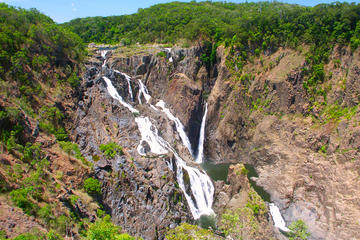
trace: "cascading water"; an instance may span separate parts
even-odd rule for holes
[[[105,59],[106,59],[106,55],[108,51],[109,50],[101,50],[100,53],[102,58]]]
[[[142,137],[141,143],[139,145],[137,149],[140,155],[144,156],[147,154],[146,153],[142,145],[144,141],[148,143],[150,148],[150,151],[156,154],[165,154],[168,152],[167,147],[165,141],[158,136],[158,131],[152,124],[148,117],[138,117],[134,119],[137,124]]]
[[[270,213],[273,219],[275,227],[279,228],[280,230],[284,232],[288,232],[290,231],[286,226],[284,219],[283,219],[279,209],[274,203],[269,203]]]
[[[138,97],[138,98],[140,104],[142,103],[141,100],[141,94],[143,95],[147,103],[148,103],[151,98],[151,97],[148,93],[148,91],[144,84],[143,84],[141,80],[139,80],[139,87],[140,91]]]
[[[101,56],[104,60],[102,67],[104,67],[102,68],[106,67],[106,63],[107,61],[106,57],[108,50],[101,50],[100,52]]]
[[[114,86],[112,84],[111,80],[108,78],[104,76],[103,77],[104,81],[105,80],[107,87],[107,89],[109,93],[114,99],[118,100],[121,104],[127,108],[133,113],[139,113],[139,111],[131,106],[130,104],[126,103],[118,93]]]
[[[135,118],[135,121],[141,134],[141,141],[137,149],[140,155],[146,155],[146,151],[143,145],[145,141],[149,145],[150,151],[156,154],[165,154],[170,151],[174,154],[176,162],[176,176],[178,183],[184,194],[189,206],[194,219],[199,219],[201,215],[207,215],[214,214],[212,207],[214,191],[214,187],[210,178],[206,173],[198,169],[187,166],[185,162],[171,146],[171,145],[159,136],[158,131],[155,126],[153,126],[149,118],[142,116]],[[171,120],[175,122],[177,130],[185,146],[192,152],[190,142],[179,119],[178,119],[165,107],[165,103],[161,100],[157,105]],[[120,102],[124,106],[134,113],[139,113],[139,111],[123,100],[113,85],[110,79],[105,76],[102,77],[106,83],[108,92],[112,97]],[[148,103],[151,97],[148,93],[148,91],[143,83],[139,79],[140,92],[138,96],[140,105],[141,103],[141,94],[143,94],[146,101]],[[184,177],[184,172],[186,171],[189,176],[189,181],[191,193],[186,192]],[[106,67],[106,53],[100,52],[104,59],[103,67]],[[172,163],[168,163],[169,167],[174,170]],[[150,104],[152,108],[158,111],[156,107]],[[191,196],[192,193],[193,199]]]
[[[195,219],[199,219],[201,215],[209,215],[214,214],[212,208],[214,189],[213,185],[210,179],[207,174],[195,168],[190,167],[186,165],[186,164],[176,152],[170,145],[170,144],[160,137],[157,130],[151,123],[148,117],[137,117],[135,120],[138,125],[142,138],[142,141],[146,141],[150,145],[151,152],[159,154],[164,154],[169,151],[173,153],[175,157],[176,161],[177,170],[176,175],[178,183],[184,194],[194,218]],[[189,176],[190,186],[192,194],[195,200],[195,203],[190,195],[186,191],[184,176],[184,169]],[[142,142],[138,147],[138,152],[142,155],[146,155],[143,149]]]
[[[128,89],[131,100],[132,101],[134,101],[133,92],[132,93],[131,83],[131,79],[129,75],[128,77],[128,75],[117,70],[114,70],[114,72],[118,73],[124,76],[127,81],[128,85]]]
[[[196,163],[202,163],[203,161],[203,149],[205,138],[205,128],[206,122],[207,110],[207,102],[205,105],[205,110],[203,118],[201,124],[200,132],[200,136],[198,145],[198,149],[196,159]]]
[[[189,139],[186,134],[184,130],[184,127],[180,120],[173,115],[168,108],[165,107],[165,102],[161,100],[154,106],[161,108],[162,111],[167,115],[169,119],[175,122],[175,124],[177,131],[178,132],[183,143],[188,149],[190,153],[191,155],[192,153],[191,144]]]

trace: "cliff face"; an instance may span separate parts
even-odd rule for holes
[[[204,103],[208,103],[205,149],[206,161],[219,162],[247,163],[254,166],[259,176],[254,180],[271,195],[271,200],[279,206],[287,224],[298,219],[304,220],[311,233],[311,239],[345,239],[358,238],[359,223],[355,221],[360,216],[360,210],[356,199],[360,192],[358,181],[360,144],[359,115],[359,52],[352,53],[348,48],[335,48],[325,69],[327,77],[322,84],[327,96],[312,96],[303,88],[306,46],[300,51],[281,49],[272,55],[256,58],[244,67],[242,75],[226,66],[227,50],[222,47],[217,48],[217,61],[208,69],[201,63],[200,56],[203,50],[200,46],[187,49],[161,49],[155,45],[131,49],[120,48],[113,51],[106,62],[109,67],[131,76],[132,100],[124,75],[106,70],[101,70],[102,61],[99,55],[87,63],[88,74],[85,79],[82,98],[79,105],[73,133],[82,149],[89,157],[100,156],[100,161],[94,163],[97,175],[104,185],[106,206],[111,209],[114,221],[123,226],[131,233],[154,238],[162,236],[166,227],[185,221],[191,221],[188,206],[182,193],[176,186],[174,173],[168,169],[167,162],[171,162],[174,157],[170,155],[140,157],[136,149],[141,139],[133,114],[108,94],[101,74],[111,77],[116,89],[125,100],[152,118],[162,137],[173,145],[183,158],[190,164],[193,160],[175,132],[176,126],[162,114],[155,114],[139,102],[146,102],[145,98],[138,99],[140,92],[138,79],[146,85],[152,97],[149,102],[154,105],[161,99],[165,101],[173,114],[181,120],[189,137],[195,156],[197,147]],[[241,208],[241,204],[232,198],[237,193],[230,193],[216,182],[216,211],[221,214],[227,208]],[[99,150],[99,145],[112,140],[124,147],[125,155],[112,160],[104,157]],[[160,50],[165,52],[166,57],[159,55]],[[223,207],[218,201],[226,203]]]
[[[208,99],[209,109],[206,132],[207,138],[205,152],[211,161],[220,162],[224,161],[249,163],[255,166],[259,174],[257,184],[263,186],[271,195],[272,200],[279,204],[287,222],[302,219],[306,222],[312,234],[311,239],[344,239],[359,238],[358,231],[359,223],[353,220],[358,218],[360,211],[356,198],[360,194],[358,185],[359,159],[358,131],[359,127],[359,79],[358,62],[360,58],[358,51],[352,53],[349,49],[336,47],[333,51],[329,63],[325,66],[326,78],[322,85],[327,92],[326,99],[321,96],[315,96],[315,103],[310,103],[311,96],[303,89],[304,75],[302,69],[306,66],[305,59],[306,49],[302,52],[283,49],[269,56],[264,56],[245,66],[244,71],[249,76],[238,79],[235,73],[229,75],[226,68],[219,69],[219,75]],[[218,56],[224,56],[223,50],[219,49]],[[224,61],[222,57],[221,67]]]

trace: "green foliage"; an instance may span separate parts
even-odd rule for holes
[[[63,141],[59,141],[60,146],[64,151],[65,152],[69,155],[71,155],[84,162],[85,162],[85,158],[82,155],[78,145],[75,143]]]
[[[46,205],[42,207],[38,210],[37,215],[47,224],[49,224],[51,220],[55,219],[54,218],[53,214],[52,213],[51,206],[48,204],[44,204]]]
[[[26,234],[22,234],[14,238],[13,240],[37,240],[43,237],[42,235],[38,234],[24,233]]]
[[[70,198],[69,198],[72,205],[75,206],[79,198],[79,196],[75,195],[71,195]]]
[[[214,234],[210,230],[202,229],[200,227],[186,223],[183,223],[174,229],[169,230],[166,234],[166,239],[171,240],[188,240],[207,239],[216,239]]]
[[[162,51],[160,52],[159,52],[155,55],[158,57],[164,57],[165,59],[166,55],[166,52]]]
[[[0,36],[0,76],[12,76],[13,79],[31,88],[35,87],[33,79],[36,72],[41,74],[44,69],[54,66],[62,67],[69,63],[73,69],[78,62],[81,62],[85,54],[84,46],[81,40],[77,35],[66,29],[56,24],[48,17],[42,14],[35,9],[25,10],[25,9],[10,7],[4,3],[0,3],[0,27],[1,31]]]
[[[263,215],[267,212],[267,208],[264,202],[261,198],[255,191],[251,190],[248,194],[248,201],[246,205],[249,209],[251,209],[254,215]]]
[[[76,74],[77,73],[72,73],[70,77],[67,80],[68,83],[74,88],[78,87],[79,85],[80,87],[80,80]]]
[[[101,193],[101,182],[100,184],[99,180],[92,178],[87,178],[84,182],[84,187],[85,191],[91,195],[95,195],[94,196],[102,194]]]
[[[27,214],[30,215],[35,215],[37,211],[38,206],[29,199],[29,198],[31,195],[31,188],[19,188],[21,189],[17,189],[10,192],[10,196],[12,201]]]
[[[103,219],[99,219],[94,223],[90,224],[90,225],[85,235],[84,240],[135,240],[135,238],[127,234],[120,234],[121,227],[116,226],[110,221],[111,219],[109,215],[106,215]]]
[[[33,165],[42,159],[44,155],[42,151],[39,143],[33,144],[32,144],[29,142],[27,142],[23,150],[22,162],[23,161],[29,163],[30,163]]]
[[[339,105],[335,103],[336,104],[333,104],[326,106],[323,112],[323,117],[325,122],[330,121],[338,121],[342,118],[349,120],[350,119],[355,115],[356,111],[358,108],[358,106],[348,107],[344,107]]]
[[[310,232],[309,234],[306,224],[301,220],[297,220],[297,221],[292,222],[288,228],[292,231],[289,234],[289,240],[306,240],[310,236]]]
[[[114,158],[116,154],[118,154],[122,155],[123,153],[122,147],[117,144],[114,142],[110,142],[106,144],[101,144],[99,148],[101,148],[100,149],[106,157],[110,158]]]

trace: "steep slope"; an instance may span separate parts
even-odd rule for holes
[[[306,76],[303,70],[306,66],[307,47],[305,45],[300,52],[284,48],[269,56],[264,55],[245,66],[242,74],[226,69],[220,70],[219,75],[208,99],[209,110],[206,130],[207,136],[205,152],[209,160],[217,162],[242,162],[254,165],[259,175],[256,182],[269,192],[273,201],[280,205],[287,222],[302,218],[307,224],[312,234],[310,239],[339,239],[358,238],[358,223],[353,221],[360,213],[355,197],[359,195],[358,179],[359,161],[358,131],[359,123],[359,91],[358,71],[359,51],[352,52],[348,47],[335,47],[331,53],[329,63],[325,65],[326,77],[321,86],[325,90],[325,94],[313,94],[304,87]],[[225,64],[224,55],[225,50],[219,48],[218,55],[222,56],[222,63]]]
[[[27,10],[10,7],[0,2],[0,27],[1,31],[0,58],[0,83],[1,87],[0,102],[0,135],[1,139],[0,170],[0,189],[1,193],[0,218],[0,238],[33,239],[61,239],[66,236],[77,239],[82,235],[88,235],[98,226],[105,223],[107,228],[112,227],[114,236],[120,230],[107,222],[106,218],[101,220],[104,212],[99,204],[101,189],[98,181],[93,178],[92,164],[83,157],[77,144],[71,142],[72,118],[75,112],[81,77],[82,62],[86,54],[83,43],[77,35],[58,26],[49,18],[35,10]]]

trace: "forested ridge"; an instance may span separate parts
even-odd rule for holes
[[[351,42],[355,48],[358,44],[360,26],[356,27],[360,17],[360,6],[353,3],[345,3],[321,4],[314,7],[307,7],[298,5],[275,2],[242,3],[238,4],[225,2],[192,2],[188,3],[176,2],[155,5],[146,9],[139,9],[137,13],[130,15],[103,17],[92,17],[76,19],[64,24],[80,36],[86,42],[117,43],[121,41],[125,43],[137,42],[142,43],[154,42],[167,43],[174,43],[181,39],[186,39],[192,41],[199,39],[209,39],[217,41],[230,41],[240,47],[249,48],[253,50],[257,48],[267,49],[275,48],[281,45],[295,46],[303,42],[319,44],[326,42],[346,43]]]
[[[218,2],[197,2],[193,1],[189,3],[175,2],[155,5],[146,9],[139,9],[137,13],[130,15],[103,17],[94,17],[75,19],[63,25],[75,32],[86,42],[119,43],[126,45],[137,43],[157,43],[180,44],[185,47],[199,41],[206,49],[202,59],[208,67],[214,62],[216,55],[216,48],[221,44],[230,49],[231,53],[228,59],[228,67],[237,67],[241,76],[241,70],[251,56],[258,57],[261,53],[270,54],[276,51],[280,47],[289,47],[295,49],[303,45],[309,46],[310,50],[307,56],[308,67],[304,68],[303,72],[307,79],[304,83],[304,87],[310,95],[322,95],[326,97],[325,90],[320,88],[318,84],[323,82],[325,77],[324,65],[328,60],[330,53],[335,45],[350,46],[354,51],[360,44],[360,5],[353,3],[343,3],[337,2],[330,4],[320,4],[313,7],[307,7],[299,5],[276,2],[240,3]]]

